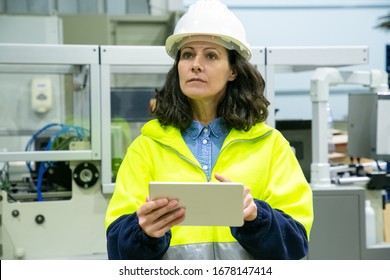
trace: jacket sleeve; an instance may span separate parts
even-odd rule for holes
[[[171,237],[171,233],[169,230],[162,238],[153,238],[145,234],[139,225],[136,213],[123,215],[112,223],[107,230],[107,248],[108,258],[112,260],[126,259],[137,260],[144,260],[161,259],[169,247]]]
[[[231,227],[231,233],[243,247],[257,259],[301,259],[307,255],[308,249],[308,241],[306,231],[304,227],[290,216],[277,209],[272,209],[269,204],[263,201],[255,199],[258,210],[257,218],[253,221],[244,223],[244,227]]]

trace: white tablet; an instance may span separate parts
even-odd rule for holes
[[[242,226],[244,222],[243,219],[243,184],[235,182],[150,182],[149,187],[150,199],[164,198],[175,199],[179,199],[179,207],[186,207],[186,219],[179,225],[198,226]]]

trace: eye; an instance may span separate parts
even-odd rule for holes
[[[207,59],[212,60],[216,60],[218,57],[216,53],[212,52],[208,52],[206,55]]]
[[[184,51],[181,55],[181,59],[190,59],[193,55],[193,53],[189,51]]]

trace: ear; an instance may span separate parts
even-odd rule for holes
[[[237,76],[237,72],[235,68],[233,68],[231,72],[231,75],[230,75],[228,80],[230,81],[234,81],[235,80]]]

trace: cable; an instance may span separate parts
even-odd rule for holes
[[[44,200],[42,194],[42,188],[41,190],[42,184],[43,176],[46,171],[45,164],[41,162],[38,173],[37,190],[37,199],[38,201],[42,201]]]
[[[87,138],[86,134],[88,130],[81,127],[74,126],[56,123],[52,123],[45,126],[35,133],[28,142],[25,149],[26,151],[30,150],[32,145],[41,133],[42,133],[46,130],[55,126],[59,126],[60,128],[50,139],[44,150],[47,151],[52,149],[54,145],[56,140],[62,135],[70,135],[70,140],[75,134],[76,140],[84,140]],[[50,166],[52,166],[54,162],[42,162],[39,166],[37,181],[36,189],[37,189],[37,201],[43,201],[42,190],[43,177],[46,172]],[[29,160],[26,164],[31,174],[33,172]]]
[[[57,126],[62,126],[61,124],[57,123],[50,123],[42,128],[32,136],[26,145],[25,150],[25,151],[29,151],[30,150],[32,145],[41,133],[42,133],[46,130],[52,127]],[[34,172],[33,171],[30,164],[30,161],[26,161],[27,168],[29,169],[30,173]]]

